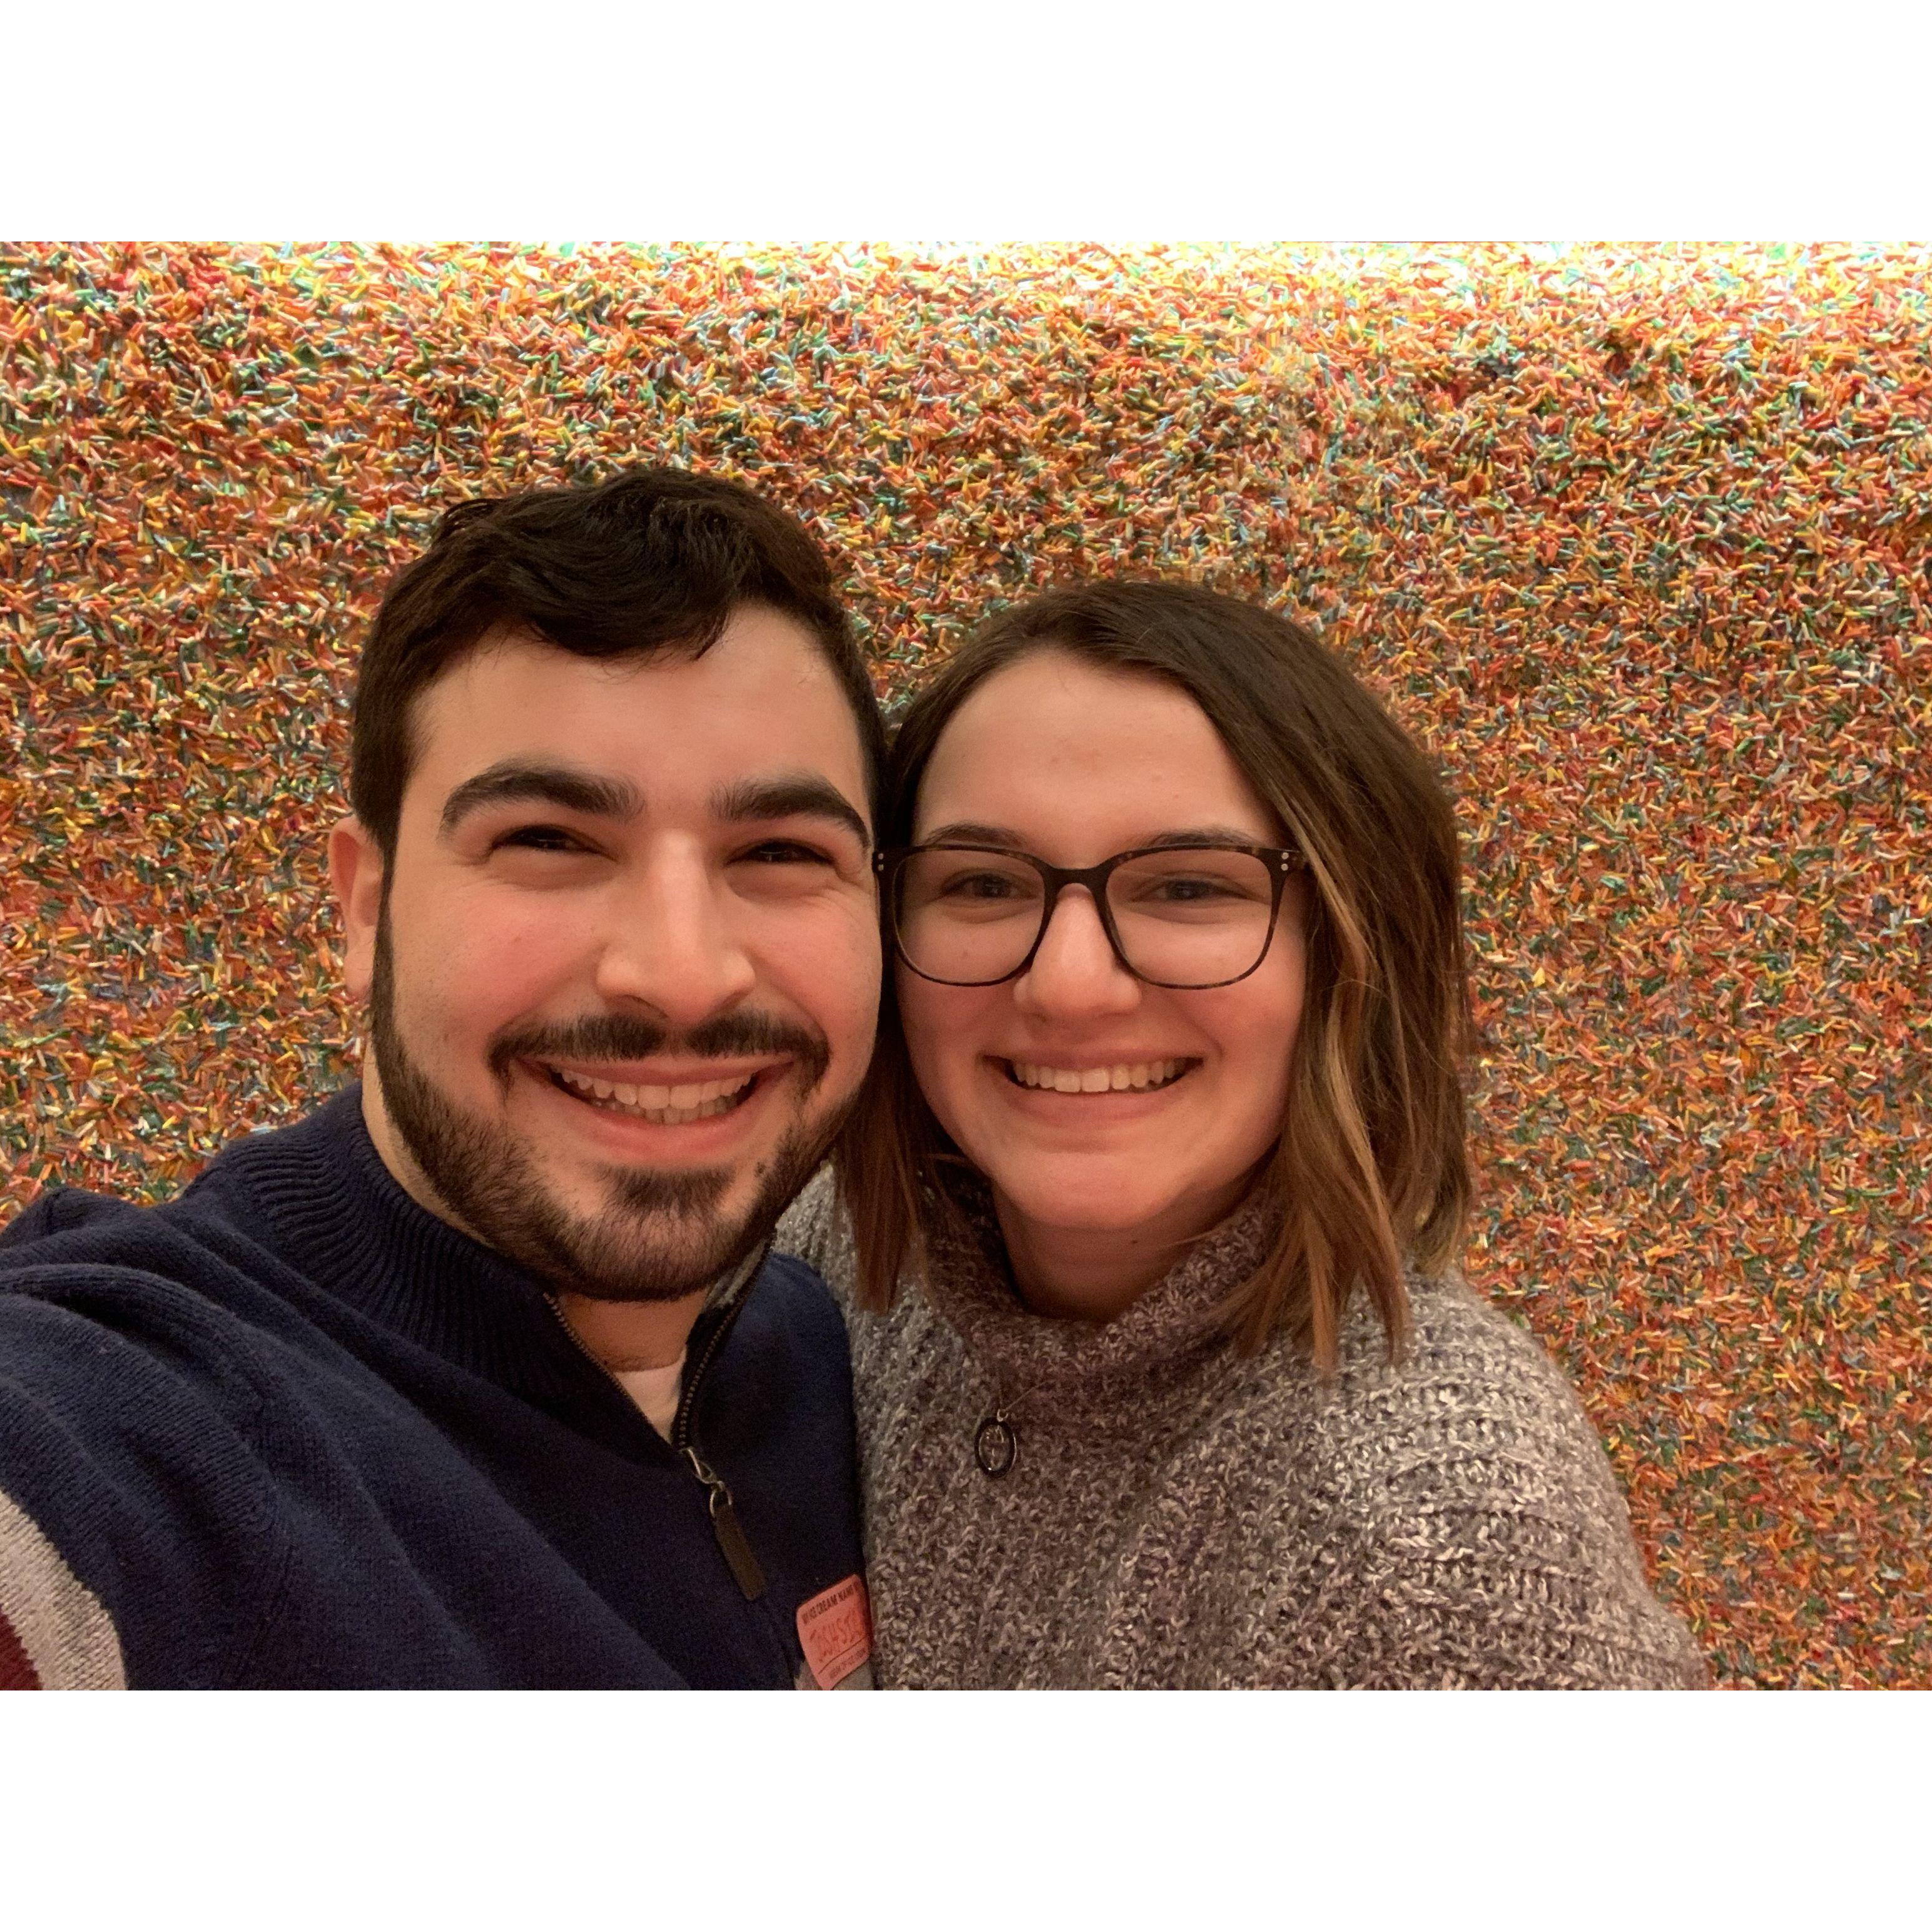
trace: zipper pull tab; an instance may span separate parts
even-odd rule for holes
[[[716,1540],[734,1578],[747,1600],[754,1600],[764,1594],[767,1582],[736,1514],[728,1486],[698,1455],[694,1448],[687,1446],[684,1452],[694,1472],[708,1492],[710,1513]]]

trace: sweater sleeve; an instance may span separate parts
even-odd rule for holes
[[[118,1633],[104,1606],[72,1569],[62,1551],[20,1504],[0,1488],[0,1689],[124,1689],[128,1680]]]
[[[8,1271],[0,1286],[0,1683],[14,1688],[121,1688],[130,1684],[217,1685],[226,1679],[267,1606],[280,1546],[266,1474],[246,1438],[256,1394],[210,1347],[193,1299],[176,1285],[131,1270],[57,1265]],[[142,1333],[128,1333],[128,1310],[146,1317]],[[119,1324],[97,1318],[110,1303],[124,1318]]]

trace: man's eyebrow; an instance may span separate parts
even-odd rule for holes
[[[517,801],[541,802],[589,816],[627,820],[638,816],[644,802],[636,788],[628,781],[596,775],[566,766],[505,760],[465,781],[450,793],[442,812],[440,831],[446,836],[466,815],[484,807]]]
[[[712,795],[711,808],[715,816],[727,823],[752,822],[803,816],[829,819],[849,830],[869,850],[872,833],[862,814],[829,780],[811,773],[786,774],[769,778],[745,779],[720,788]]]

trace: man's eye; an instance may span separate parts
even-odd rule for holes
[[[788,840],[770,840],[762,842],[738,854],[739,861],[761,865],[830,866],[832,862],[828,856],[820,850]]]
[[[563,852],[583,849],[571,833],[556,826],[539,826],[519,828],[502,836],[494,842],[492,850],[513,848],[549,852]]]

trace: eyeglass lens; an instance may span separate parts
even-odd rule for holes
[[[1274,877],[1267,862],[1252,854],[1219,848],[1184,848],[1138,855],[1114,868],[1107,881],[1107,902],[1125,962],[1138,976],[1172,986],[1209,986],[1241,976],[1256,967],[1268,946],[1274,901]],[[992,983],[1016,973],[1035,944],[1046,914],[1045,880],[1025,860],[991,850],[940,848],[914,852],[898,869],[892,912],[900,949],[917,972],[955,985]]]

